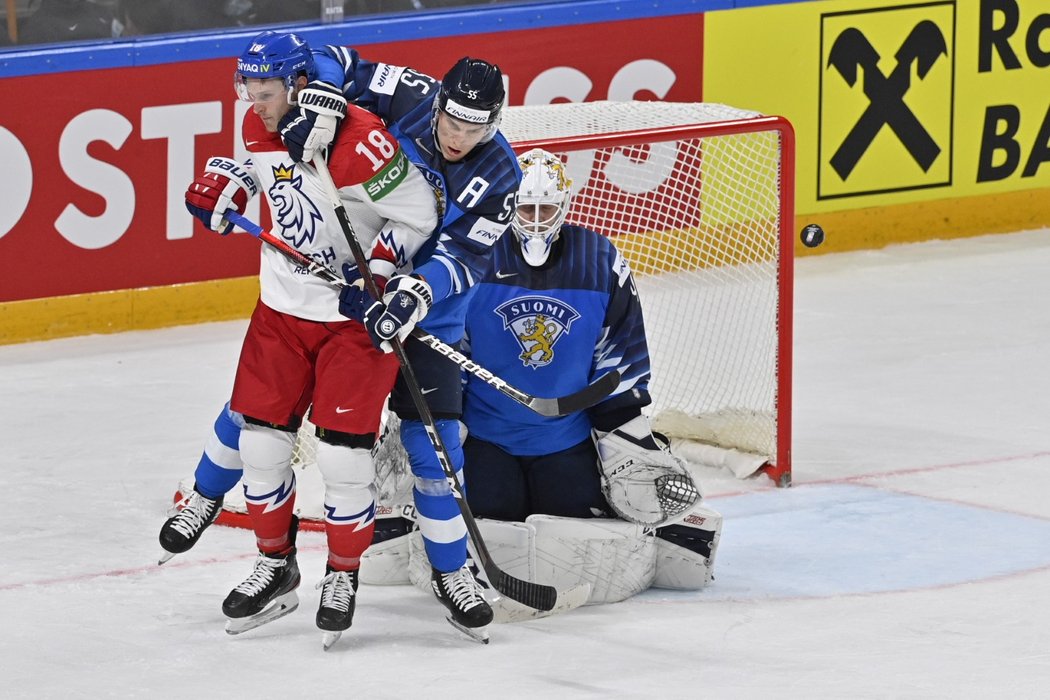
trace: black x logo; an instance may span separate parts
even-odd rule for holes
[[[947,56],[947,46],[941,30],[931,20],[923,20],[915,26],[896,53],[897,65],[887,77],[878,67],[880,56],[861,31],[855,28],[848,28],[837,37],[830,51],[828,65],[835,67],[850,87],[856,84],[859,69],[864,70],[863,90],[869,101],[869,105],[830,160],[831,165],[844,181],[848,177],[884,125],[889,127],[924,171],[928,171],[940,153],[940,148],[903,100],[911,85],[912,64],[916,64],[917,76],[924,79],[942,54]]]

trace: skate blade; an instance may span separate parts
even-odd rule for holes
[[[475,628],[468,628],[455,621],[451,616],[446,616],[446,620],[455,628],[474,641],[484,644],[489,644],[489,636],[487,626]]]
[[[162,565],[176,556],[176,553],[169,552],[164,550],[162,554],[158,560],[158,565]]]
[[[323,650],[327,651],[338,641],[342,634],[342,631],[327,631],[323,633]]]
[[[582,583],[564,591],[559,591],[555,607],[548,611],[542,611],[523,605],[504,596],[490,602],[494,613],[494,621],[502,624],[529,621],[567,612],[586,604],[590,596],[592,588],[589,583]]]
[[[259,613],[245,618],[229,618],[224,630],[229,634],[236,635],[257,628],[281,618],[297,609],[299,601],[296,591],[293,590],[271,601],[270,606]]]

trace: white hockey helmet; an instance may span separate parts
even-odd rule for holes
[[[570,207],[572,180],[567,176],[564,165],[558,157],[542,149],[535,148],[517,158],[523,175],[515,200],[516,209],[512,227],[519,240],[523,256],[529,265],[536,267],[545,263],[549,255],[553,244],[557,239]]]

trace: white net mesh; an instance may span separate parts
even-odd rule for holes
[[[779,315],[782,256],[781,133],[758,114],[722,105],[651,102],[596,102],[508,108],[501,129],[518,151],[537,145],[563,156],[575,185],[569,221],[610,236],[633,267],[642,303],[653,366],[653,427],[675,438],[684,438],[747,454],[749,465],[768,461],[786,467],[787,455],[778,455],[778,398],[787,379],[779,373],[781,321],[791,315]],[[311,464],[316,442],[311,424],[303,424],[295,464]]]

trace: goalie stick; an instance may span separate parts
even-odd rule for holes
[[[543,398],[530,395],[512,386],[459,351],[426,331],[417,327],[412,330],[411,336],[447,357],[462,369],[477,377],[513,400],[544,416],[551,417],[567,415],[589,408],[608,396],[619,385],[620,375],[617,370],[612,370],[585,387],[571,394],[555,398]],[[236,212],[229,211],[224,215],[227,220],[267,243],[294,262],[304,267],[310,273],[337,287],[347,286],[346,280],[329,268],[297,250],[281,239]]]
[[[556,607],[559,593],[554,587],[535,583],[516,578],[499,568],[491,556],[482,538],[477,524],[466,501],[450,457],[438,431],[436,424],[400,340],[395,336],[390,342],[399,362],[403,378],[433,446],[449,487],[463,519],[479,563],[485,571],[493,587],[502,594],[530,607],[546,611]],[[382,299],[360,244],[323,158],[318,154],[312,162],[322,182],[342,228],[368,292],[376,299]]]

